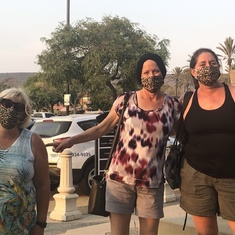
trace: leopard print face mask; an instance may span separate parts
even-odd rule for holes
[[[199,69],[196,69],[197,73],[197,74],[196,78],[199,79],[197,80],[206,86],[213,86],[216,82],[220,76],[220,72],[219,67],[210,66],[206,66]]]
[[[3,128],[7,129],[11,129],[18,125],[19,124],[24,120],[25,116],[24,112],[20,112],[16,111],[13,107],[7,108],[6,108],[2,106],[0,108],[0,124],[1,124]]]
[[[143,88],[144,88],[151,93],[156,93],[161,87],[164,83],[164,80],[162,76],[161,75],[159,76],[153,76],[145,78],[141,78],[141,83]]]

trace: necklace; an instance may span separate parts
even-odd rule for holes
[[[7,153],[9,150],[10,149],[2,150],[4,149],[0,149],[0,162],[7,157]]]
[[[2,150],[1,148],[0,152],[0,156],[5,156],[9,150],[10,149]]]
[[[0,145],[0,155],[5,156],[9,150],[11,146],[9,148],[5,149],[4,150],[1,144]]]
[[[8,152],[12,146],[19,137],[19,130],[17,133],[13,134],[14,135],[10,138],[9,139],[5,144],[5,148],[6,147],[8,148],[4,149],[2,144],[0,142],[0,154],[1,156],[5,156]]]

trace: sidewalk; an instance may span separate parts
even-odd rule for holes
[[[66,221],[54,221],[50,219],[50,214],[53,210],[55,206],[55,201],[53,197],[54,193],[55,194],[59,192],[51,192],[51,198],[49,206],[47,221],[47,226],[45,230],[45,235],[55,235],[64,234],[69,230],[78,228],[83,227],[104,223],[108,223],[109,222],[109,218],[108,217],[104,217],[92,215],[88,214],[87,210],[88,200],[88,196],[82,195],[81,196],[79,192],[75,191],[79,196],[77,200],[77,206],[78,210],[82,213],[82,218],[77,220],[70,221],[64,222]]]
[[[53,197],[53,191],[52,193],[51,200],[49,210],[47,223],[49,224],[45,230],[45,235],[111,235],[110,230],[109,218],[87,214],[88,196],[81,195],[77,192],[79,196],[77,200],[77,205],[78,209],[82,214],[82,218],[77,220],[65,222],[57,221],[52,221],[50,218],[50,212],[54,209],[55,203]],[[165,216],[160,222],[159,231],[159,235],[187,235],[196,234],[195,231],[192,220],[190,214],[188,217],[186,227],[184,231],[182,230],[184,222],[185,217],[185,213],[179,206],[179,193],[178,189],[173,191],[176,197],[176,201],[164,203],[164,212]],[[223,220],[219,216],[218,221],[220,231],[219,235],[227,235],[231,234],[227,222]],[[132,214],[132,218],[130,228],[130,235],[138,235],[138,217]]]

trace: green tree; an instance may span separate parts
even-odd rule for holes
[[[229,37],[225,39],[224,44],[218,44],[221,46],[217,47],[215,47],[224,53],[223,60],[226,60],[227,68],[226,72],[227,70],[228,74],[232,67],[232,62],[234,61],[235,49],[234,39],[233,39],[230,37]],[[229,83],[231,83],[231,81],[229,78]],[[220,54],[219,56],[221,56]]]
[[[38,74],[33,76],[27,79],[27,80],[23,85],[23,86],[31,101],[34,109],[37,111],[41,110],[44,106],[51,110],[51,112],[54,112],[53,107],[56,104],[63,102],[63,96],[59,93],[57,91],[53,86],[49,86],[41,79],[40,78],[40,73]]]
[[[193,90],[196,88],[197,84],[194,84],[194,80],[193,80],[190,72],[190,68],[186,66],[187,67],[183,67],[183,71],[182,78],[183,83],[182,85],[183,91],[184,93],[188,91]]]
[[[84,49],[84,59],[83,63],[84,69],[84,77],[87,85],[92,93],[93,98],[100,101],[102,98],[111,102],[116,99],[119,90],[120,92],[137,89],[138,85],[135,78],[135,72],[136,62],[141,55],[149,51],[159,53],[167,63],[169,56],[169,52],[167,48],[169,44],[169,40],[164,39],[160,42],[155,35],[151,36],[139,28],[138,24],[132,23],[127,18],[112,17],[104,17],[101,23],[95,22],[89,19],[82,21],[77,25],[77,29],[81,38],[85,40],[83,41]]]
[[[181,74],[182,76],[183,70],[183,69],[179,67],[175,67],[172,71],[173,75],[175,78],[175,96],[178,97],[178,88],[181,82],[180,79]]]
[[[4,82],[0,82],[0,92],[1,92],[6,89],[12,87],[8,85],[3,81]]]
[[[41,54],[38,57],[38,63],[41,68],[41,78],[49,85],[53,86],[63,96],[64,93],[69,93],[73,94],[77,93],[74,89],[77,89],[77,84],[74,88],[74,84],[81,80],[82,73],[82,69],[81,64],[82,58],[80,54],[80,41],[79,36],[73,27],[66,25],[60,24],[56,31],[52,33],[52,37],[48,39],[44,38],[40,39],[47,45],[47,49],[43,50]]]
[[[77,94],[75,85],[76,81],[91,98],[93,105],[102,109],[109,109],[113,101],[118,95],[124,91],[133,90],[138,87],[135,77],[135,72],[136,62],[143,53],[149,52],[156,52],[160,54],[167,65],[170,55],[168,48],[170,41],[167,39],[159,40],[156,35],[150,35],[138,27],[138,24],[130,22],[128,19],[116,17],[104,17],[101,22],[97,22],[90,19],[82,20],[76,23],[74,27],[60,24],[50,39],[44,38],[42,39],[45,43],[47,47],[38,57],[38,63],[41,67],[41,72],[46,83],[55,87],[56,89],[65,91],[69,84],[71,91]]]

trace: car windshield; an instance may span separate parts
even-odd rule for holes
[[[97,121],[95,120],[87,120],[89,121],[84,121],[76,123],[84,130],[84,131],[96,125],[97,125]]]
[[[34,113],[30,116],[37,118],[46,118],[55,116],[55,114],[51,113],[47,112],[49,113],[45,112],[36,112]]]
[[[31,129],[32,132],[36,133],[42,137],[51,137],[59,135],[64,133],[67,132],[71,124],[71,121],[59,121],[55,122],[51,121],[53,122],[36,122]]]

